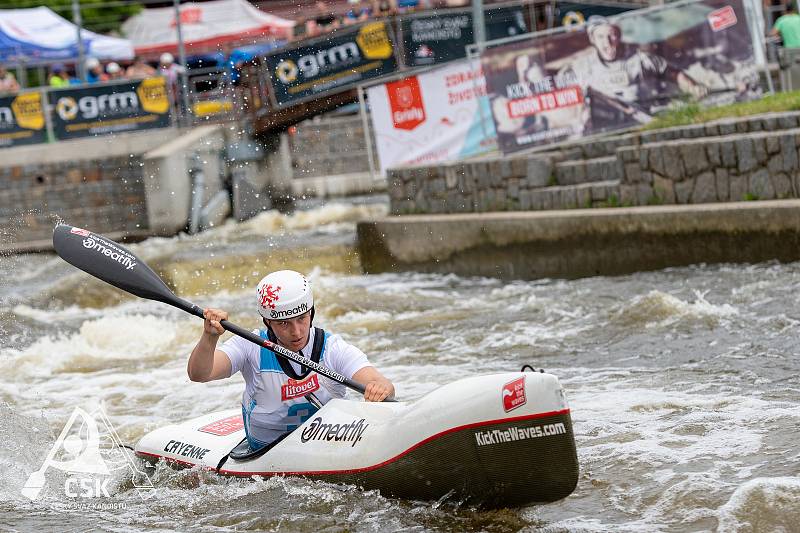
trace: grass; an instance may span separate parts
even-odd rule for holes
[[[675,109],[660,114],[642,129],[651,130],[691,124],[697,124],[729,117],[736,117],[775,112],[800,110],[800,91],[781,93],[765,96],[761,99],[748,102],[744,102],[713,108],[703,108],[695,103],[687,103]]]

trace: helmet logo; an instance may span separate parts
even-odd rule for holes
[[[275,302],[279,300],[279,295],[277,294],[281,289],[280,285],[274,288],[271,284],[266,284],[260,288],[259,292],[260,298],[260,305],[265,308],[275,309]]]

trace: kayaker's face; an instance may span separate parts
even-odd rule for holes
[[[274,332],[280,344],[289,349],[296,352],[304,348],[308,341],[311,322],[310,311],[300,316],[292,319],[280,320],[269,320],[267,321]]]

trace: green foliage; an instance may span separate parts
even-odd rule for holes
[[[730,117],[739,117],[764,113],[800,110],[800,91],[794,91],[769,95],[754,101],[737,103],[725,106],[710,108],[703,108],[696,103],[687,102],[679,104],[676,108],[660,114],[642,129],[649,130],[659,129],[691,124],[697,124]]]
[[[759,196],[753,193],[749,192],[748,192],[743,195],[743,200],[746,201],[757,201],[759,200]]]
[[[81,13],[83,28],[105,34],[118,32],[121,25],[127,18],[138,13],[143,8],[140,4],[132,2],[121,2],[115,1],[104,2],[100,0],[82,0]],[[65,19],[72,21],[72,0],[0,0],[0,9],[17,9],[47,6]]]
[[[548,186],[557,186],[558,184],[557,178],[556,178],[555,174],[551,174],[548,181]]]

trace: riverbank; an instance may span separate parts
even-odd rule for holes
[[[574,278],[602,275],[614,275],[702,263],[750,263],[770,260],[789,261],[800,260],[800,200],[783,200],[592,209],[398,216],[358,223],[358,250],[365,273],[408,271],[451,273],[468,276],[478,275],[508,279]]]

